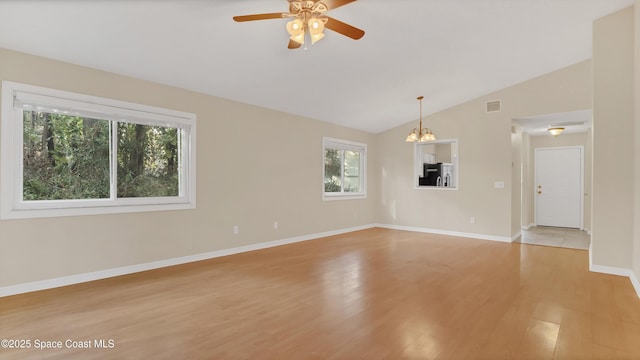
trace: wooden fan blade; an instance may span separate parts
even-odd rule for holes
[[[351,38],[357,40],[363,37],[365,33],[363,30],[354,27],[350,25],[335,19],[327,16],[328,21],[326,22],[325,27],[329,29]]]
[[[343,6],[356,1],[357,0],[321,0],[327,7],[330,10]]]
[[[290,40],[288,46],[289,49],[296,49],[301,47],[301,44],[292,40]]]
[[[272,19],[283,18],[283,13],[266,13],[262,14],[254,14],[250,15],[234,16],[233,19],[237,22],[241,22],[252,21],[261,20]]]

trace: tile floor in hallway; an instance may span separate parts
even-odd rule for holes
[[[560,247],[584,250],[588,250],[590,245],[590,235],[585,231],[577,229],[539,226],[534,226],[526,230],[522,230],[522,236],[514,242],[537,245]]]

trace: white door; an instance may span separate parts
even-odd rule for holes
[[[561,148],[535,148],[535,183],[536,225],[550,226],[582,229],[583,197],[583,172],[582,147],[565,147]]]

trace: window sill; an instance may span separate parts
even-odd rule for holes
[[[196,209],[195,203],[188,203],[162,204],[133,205],[106,206],[92,207],[56,208],[42,209],[2,209],[0,216],[0,220],[28,219],[73,216],[99,215],[106,214],[133,213],[140,212],[168,211],[194,209]]]
[[[333,194],[329,195],[327,194],[323,194],[323,201],[347,200],[366,199],[367,197],[366,193],[354,194],[344,194],[340,193],[342,194]]]
[[[459,187],[450,187],[430,186],[415,186],[414,188],[417,190],[430,190],[449,191],[454,191],[459,190]]]

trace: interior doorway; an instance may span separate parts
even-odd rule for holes
[[[567,228],[583,229],[584,162],[583,157],[584,150],[582,146],[567,146],[569,147],[546,148],[535,148],[535,180],[534,185],[535,213],[535,224],[539,226],[547,226]]]
[[[590,236],[584,231],[577,229],[537,226],[534,226],[522,231],[522,236],[515,241],[516,242],[524,244],[559,247],[581,250],[589,250],[590,244]]]

